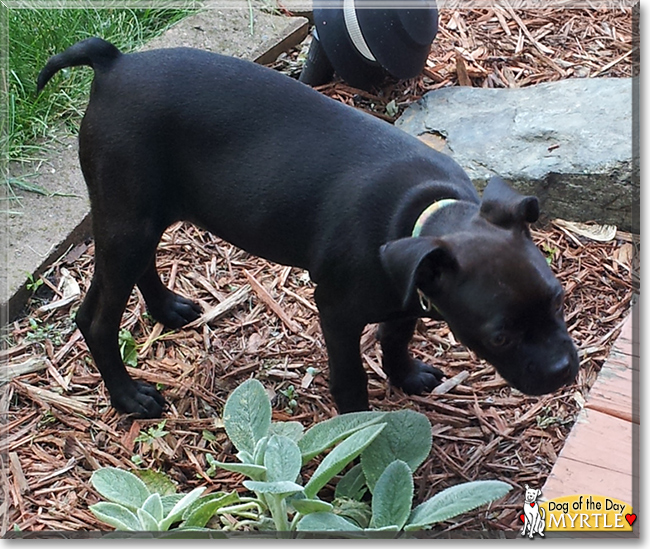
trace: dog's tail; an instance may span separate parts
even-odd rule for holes
[[[80,41],[68,48],[63,52],[52,57],[48,61],[45,67],[40,71],[37,81],[37,93],[39,93],[55,73],[64,68],[76,66],[89,66],[96,70],[106,69],[110,67],[118,57],[122,55],[120,51],[112,44],[100,38],[94,37]]]

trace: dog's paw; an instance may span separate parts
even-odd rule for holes
[[[419,395],[430,392],[434,388],[439,385],[444,377],[444,373],[440,370],[416,359],[412,359],[411,367],[409,372],[404,379],[400,381],[399,386],[405,393],[410,394]]]
[[[115,397],[111,396],[112,405],[119,411],[124,413],[131,414],[138,418],[157,418],[161,416],[165,405],[165,400],[159,392],[150,384],[140,381],[134,380],[127,390],[123,390],[120,394]]]
[[[162,304],[154,309],[150,307],[150,311],[155,320],[172,329],[178,329],[195,320],[201,316],[202,310],[200,306],[192,301],[180,295],[171,292]]]

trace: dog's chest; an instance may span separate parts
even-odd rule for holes
[[[533,515],[537,514],[538,510],[537,505],[535,502],[529,503],[527,501],[524,505],[524,513],[527,515]]]

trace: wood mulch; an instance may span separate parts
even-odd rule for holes
[[[172,333],[150,319],[141,295],[134,290],[121,326],[132,334],[138,346],[138,367],[129,369],[134,376],[160,385],[169,404],[164,423],[165,436],[144,441],[135,439],[160,421],[136,420],[115,413],[72,317],[83,295],[92,276],[93,241],[74,247],[47,272],[24,317],[10,324],[0,352],[0,361],[6,362],[0,381],[2,488],[0,531],[100,530],[101,526],[87,509],[99,499],[88,483],[92,471],[103,466],[146,467],[167,472],[185,492],[200,484],[214,490],[243,490],[240,476],[221,470],[208,477],[207,453],[221,460],[235,460],[218,416],[229,392],[251,375],[263,382],[273,400],[274,420],[300,420],[306,427],[336,414],[327,386],[327,358],[312,297],[314,287],[305,271],[264,262],[188,224],[177,224],[165,233],[157,257],[165,284],[202,304],[211,319]],[[462,381],[444,393],[411,398],[389,386],[381,369],[381,354],[370,325],[362,338],[362,356],[368,372],[372,408],[388,411],[408,407],[428,415],[434,429],[434,449],[416,474],[416,498],[420,502],[448,486],[472,479],[501,479],[516,487],[507,498],[435,528],[442,534],[471,530],[511,531],[517,526],[523,483],[542,486],[627,314],[633,294],[638,291],[637,239],[619,231],[612,242],[594,242],[553,225],[538,228],[532,233],[566,290],[566,321],[579,349],[581,368],[575,384],[550,396],[528,397],[509,387],[490,367],[457,342],[443,322],[421,321],[412,344],[412,354]],[[430,89],[446,85],[513,86],[578,76],[629,76],[633,73],[631,10],[506,10],[441,11],[441,26],[424,76],[405,83],[389,84],[380,95],[360,93],[339,82],[323,87],[327,94],[387,117],[386,105],[394,98],[401,109]],[[298,50],[280,60],[276,67],[289,72]]]
[[[421,76],[407,81],[388,81],[372,93],[358,90],[338,81],[318,87],[320,91],[345,103],[362,108],[381,118],[394,122],[407,106],[427,92],[452,85],[494,88],[516,88],[568,78],[627,77],[638,74],[639,60],[638,42],[633,44],[632,12],[630,8],[610,9],[552,8],[537,10],[530,9],[514,10],[507,1],[501,1],[500,7],[450,10],[441,8],[438,33],[432,45],[431,53]],[[273,67],[297,77],[307,52],[309,37],[300,49],[280,56]]]

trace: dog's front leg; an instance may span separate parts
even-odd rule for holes
[[[315,296],[319,310],[322,329],[328,353],[329,369],[329,387],[339,412],[343,413],[368,410],[367,376],[363,367],[360,354],[360,338],[365,324],[357,322],[352,318],[349,311],[345,311],[330,302],[322,290],[317,289]]]
[[[378,328],[377,337],[381,343],[383,358],[383,368],[393,385],[402,389],[408,394],[422,394],[428,392],[441,383],[444,373],[440,370],[411,357],[408,350],[408,345],[412,337],[418,318],[406,318],[382,323]]]

